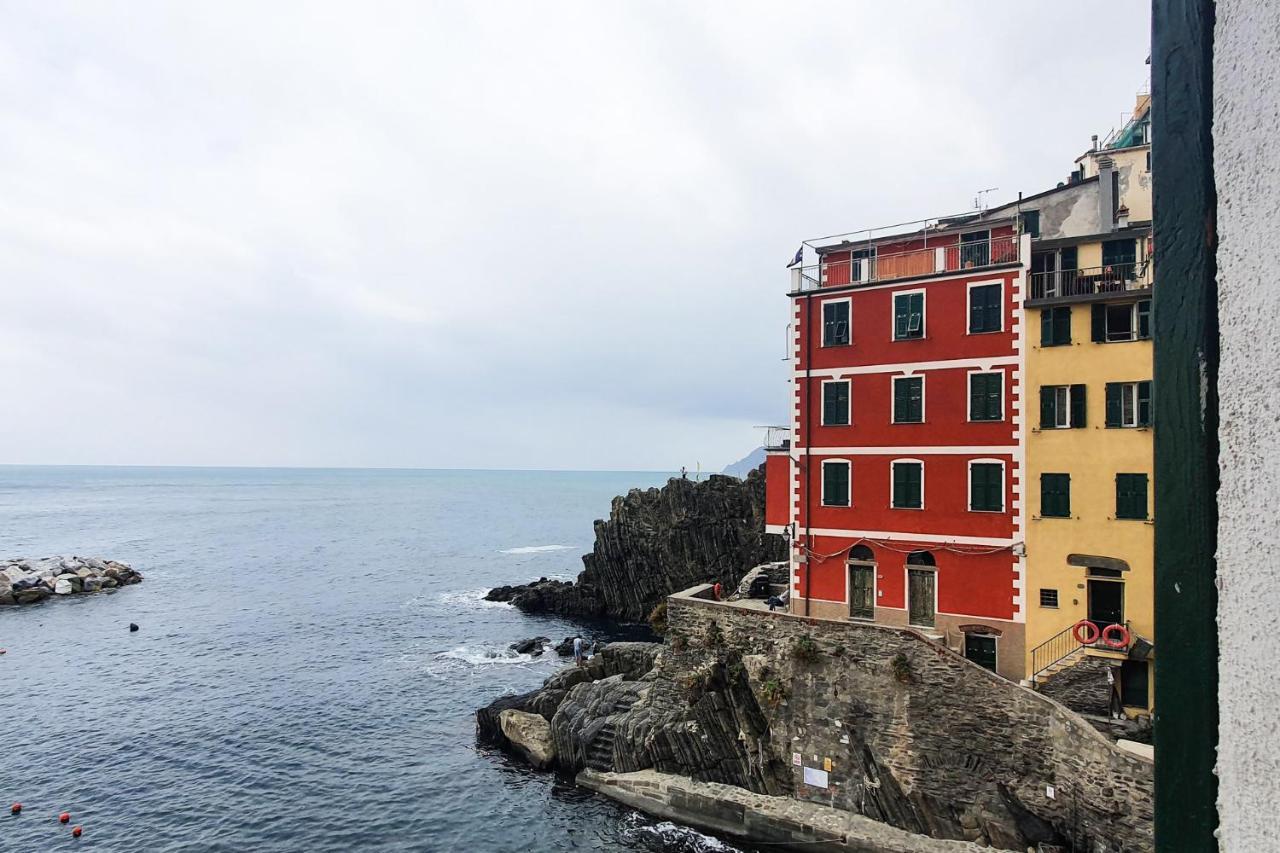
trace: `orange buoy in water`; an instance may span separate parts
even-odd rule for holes
[[[71,816],[70,816],[69,812],[64,812],[59,815],[59,822],[65,824],[69,822]]]
[[[22,803],[14,803],[11,807],[11,814],[17,815],[21,812],[22,808]]]
[[[82,835],[82,827],[78,825],[72,828],[72,836],[77,838]]]

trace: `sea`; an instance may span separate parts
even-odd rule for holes
[[[124,560],[145,575],[145,582],[113,592],[0,609],[0,851],[205,851],[643,851],[691,853],[748,849],[636,812],[474,742],[474,710],[503,694],[530,690],[565,662],[554,654],[516,655],[509,644],[538,634],[557,641],[578,631],[603,640],[641,636],[645,630],[529,615],[481,598],[489,587],[545,577],[573,578],[593,540],[593,520],[607,516],[613,496],[666,482],[664,473],[64,467],[0,467],[0,556],[82,555]],[[24,804],[20,816],[9,815],[11,801]]]

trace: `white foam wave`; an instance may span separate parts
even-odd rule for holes
[[[509,648],[487,647],[476,648],[465,646],[461,646],[435,655],[440,659],[458,661],[476,666],[526,664],[533,663],[539,659],[529,654],[520,654]]]
[[[524,546],[507,549],[500,549],[499,553],[511,555],[528,554],[551,552],[566,550],[570,550],[575,546],[558,544],[543,545]]]
[[[407,601],[403,607],[410,608],[417,608],[429,603],[433,607],[444,606],[454,609],[504,608],[512,606],[508,602],[487,601],[484,597],[489,591],[488,586],[474,589],[448,591],[439,593],[434,596],[415,596]]]
[[[738,848],[711,836],[705,835],[690,827],[680,825],[667,821],[648,823],[650,819],[637,813],[633,813],[624,820],[623,836],[649,847],[645,842],[656,842],[656,849],[681,853],[742,853]]]

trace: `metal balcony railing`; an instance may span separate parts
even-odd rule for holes
[[[761,426],[756,428],[765,430],[765,437],[763,446],[766,451],[789,450],[791,446],[791,429],[787,426]]]
[[[983,240],[950,243],[892,252],[880,252],[875,247],[850,250],[853,256],[824,262],[813,266],[793,268],[793,291],[804,291],[827,287],[876,283],[895,279],[982,268],[1016,262],[1019,258],[1019,235],[1011,234]],[[851,253],[841,250],[843,256]]]
[[[1151,288],[1153,281],[1151,258],[1141,262],[1117,264],[1082,269],[1039,272],[1031,274],[1030,300],[1093,295]]]

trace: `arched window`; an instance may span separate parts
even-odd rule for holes
[[[850,561],[875,562],[875,557],[871,548],[864,544],[857,544],[850,550],[849,557]]]
[[[936,561],[931,553],[924,551],[917,551],[908,555],[907,560],[907,565],[936,567]]]

